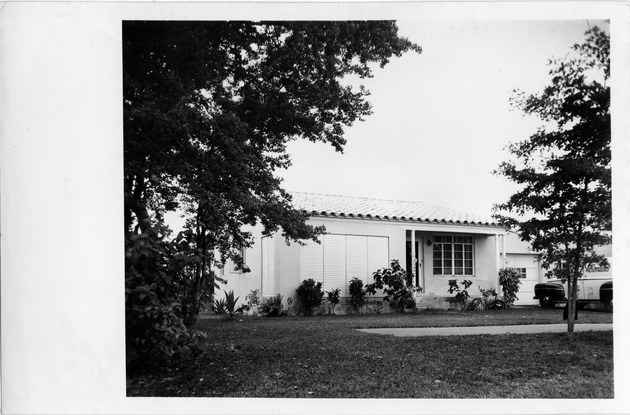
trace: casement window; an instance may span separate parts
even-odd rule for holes
[[[322,283],[324,291],[329,291],[340,288],[342,297],[349,296],[348,285],[354,277],[361,279],[365,284],[372,283],[372,273],[378,269],[389,266],[389,241],[388,237],[335,234],[326,234],[320,239],[321,244],[312,242],[300,247],[300,281],[311,278]]]
[[[455,235],[433,235],[433,275],[456,276],[474,276],[474,238],[471,236]]]

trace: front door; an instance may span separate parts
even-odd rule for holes
[[[408,275],[413,272],[413,281],[410,282],[417,287],[422,287],[423,285],[422,271],[423,255],[421,250],[422,246],[422,239],[415,239],[415,265],[412,269],[412,248],[411,241],[406,241],[406,268]]]

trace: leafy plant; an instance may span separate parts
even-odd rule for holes
[[[463,289],[460,289],[457,279],[452,279],[454,280],[449,280],[449,287],[448,292],[451,294],[455,293],[455,299],[462,305],[462,309],[466,309],[467,302],[470,296],[467,290],[473,283],[469,280],[462,280]]]
[[[322,283],[311,279],[305,279],[300,286],[296,289],[296,293],[303,307],[305,315],[311,315],[314,308],[320,306],[322,302],[324,294],[322,287]]]
[[[327,296],[327,300],[332,306],[332,314],[334,315],[335,306],[339,303],[341,299],[340,296],[340,290],[341,289],[337,288],[336,289],[329,291],[326,292]]]
[[[504,301],[507,307],[511,307],[518,298],[516,294],[518,293],[521,284],[519,272],[513,268],[503,268],[499,270],[499,282],[502,287],[504,297]]]
[[[229,293],[224,290],[225,296],[225,312],[229,315],[231,319],[234,315],[242,312],[244,308],[243,306],[237,308],[237,302],[240,297],[235,297],[232,289]]]
[[[351,281],[349,285],[349,290],[351,297],[351,305],[355,312],[356,312],[364,305],[365,301],[366,291],[363,287],[363,283],[361,279],[354,277]]]
[[[245,311],[249,311],[251,310],[253,315],[257,315],[261,299],[260,298],[260,289],[251,290],[249,294],[247,294],[245,298],[247,302],[244,308]]]
[[[186,267],[188,259],[174,243],[165,240],[167,233],[163,227],[152,227],[148,232],[137,234],[127,233],[125,241],[125,327],[127,368],[131,372],[138,372],[155,367],[160,367],[179,357],[183,357],[198,350],[197,339],[205,335],[186,326],[182,304],[186,294],[181,289],[182,281],[186,276]]]
[[[403,313],[405,308],[412,308],[415,306],[414,293],[421,290],[410,284],[408,279],[406,270],[400,265],[398,260],[392,260],[390,268],[383,268],[376,271],[373,275],[374,283],[366,285],[365,291],[371,295],[375,295],[378,289],[382,289],[384,294],[383,300],[390,302],[390,299],[398,308],[399,312]]]
[[[215,299],[213,304],[212,309],[216,314],[225,314],[227,311],[227,305],[226,300],[222,298],[223,299]]]
[[[275,317],[280,316],[283,309],[283,303],[282,305],[283,296],[280,294],[276,294],[275,296],[264,299],[261,304],[260,309],[261,313],[266,315],[270,317]]]

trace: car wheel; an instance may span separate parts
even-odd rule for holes
[[[604,303],[604,310],[607,312],[612,313],[613,311],[613,301],[612,297],[604,300],[603,305]]]
[[[542,308],[554,308],[555,304],[555,302],[549,296],[545,296],[539,300],[540,304]]]

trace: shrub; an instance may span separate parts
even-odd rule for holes
[[[126,233],[125,244],[125,321],[126,358],[128,373],[144,371],[148,369],[161,367],[175,359],[199,351],[198,338],[206,336],[201,332],[191,329],[184,324],[184,313],[182,303],[184,298],[179,289],[184,273],[183,266],[174,260],[178,252],[174,244],[164,240],[164,231],[157,226],[149,232],[140,234]]]
[[[260,308],[261,313],[266,315],[270,317],[275,317],[280,316],[283,309],[282,301],[284,297],[280,294],[276,294],[276,296],[270,297],[262,301]]]
[[[363,286],[363,281],[356,277],[351,280],[349,287],[349,291],[351,296],[351,305],[355,312],[356,312],[364,305],[365,301],[366,292]]]
[[[260,289],[255,289],[250,291],[250,292],[245,298],[247,302],[244,308],[245,311],[249,311],[251,310],[253,315],[257,315],[261,299],[260,298]]]
[[[521,283],[519,273],[516,269],[512,268],[503,268],[499,270],[499,282],[502,287],[504,296],[504,301],[507,307],[511,307],[518,298],[516,295],[518,293]]]
[[[451,294],[456,293],[455,298],[462,305],[462,309],[465,309],[469,296],[467,289],[472,285],[472,281],[468,280],[463,280],[462,283],[465,289],[461,290],[456,279],[453,280],[449,280],[449,287],[448,292]]]
[[[300,286],[296,289],[296,293],[301,302],[304,309],[304,315],[311,315],[313,308],[320,306],[325,292],[322,291],[322,283],[316,281],[312,279],[305,279]]]
[[[335,306],[340,303],[340,290],[341,289],[337,288],[336,289],[329,291],[326,292],[327,296],[327,300],[332,306],[332,314],[334,315]]]
[[[376,271],[373,275],[375,283],[366,285],[366,291],[372,295],[375,295],[377,289],[382,289],[385,295],[382,300],[390,302],[390,298],[397,306],[399,311],[403,313],[405,308],[411,308],[415,306],[415,302],[413,294],[421,289],[412,286],[408,280],[406,270],[402,268],[398,260],[392,260],[390,268],[383,268]]]

